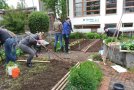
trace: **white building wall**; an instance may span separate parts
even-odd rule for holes
[[[125,14],[124,12],[123,17],[122,15],[123,11],[123,0],[117,0],[117,13],[115,14],[111,14],[107,15],[105,14],[106,10],[106,0],[100,0],[100,15],[94,16],[78,17],[74,17],[74,11],[73,0],[69,0],[69,16],[72,22],[72,25],[76,25],[87,24],[100,24],[100,29],[99,27],[98,32],[104,32],[103,27],[104,29],[105,24],[114,23],[118,24],[117,25],[120,23],[120,19],[122,23],[130,23],[132,22],[134,24],[134,13],[129,13]],[[133,27],[128,27],[130,28],[124,27],[123,28],[119,26],[116,27],[123,31],[134,30],[134,26],[133,24]],[[91,31],[90,30],[84,29],[78,30],[80,29],[76,30],[78,29],[74,29],[74,31],[87,32]],[[122,16],[122,18],[120,17]]]

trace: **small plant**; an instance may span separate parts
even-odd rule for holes
[[[22,50],[19,48],[18,49],[17,47],[16,52],[17,57],[18,57],[24,54]]]
[[[87,61],[82,63],[81,62],[80,66],[76,67],[73,67],[70,72],[69,80],[69,84],[68,85],[67,90],[97,90],[97,89],[100,84],[100,82],[102,78],[102,73],[100,69],[94,62]]]
[[[115,42],[115,38],[113,37],[107,37],[109,38],[105,39],[105,43],[107,44],[111,42]]]
[[[134,50],[134,42],[132,41],[127,41],[129,42],[125,42],[121,43],[121,49],[124,50]]]
[[[93,60],[98,61],[103,61],[103,60],[100,54],[94,54],[92,57]]]

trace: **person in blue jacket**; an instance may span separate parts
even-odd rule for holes
[[[69,44],[69,37],[72,30],[72,26],[70,22],[70,18],[66,18],[66,19],[63,24],[63,28],[62,32],[65,43],[65,52],[68,53],[69,49],[68,50]]]
[[[2,28],[0,28],[0,41],[1,45],[4,45],[5,55],[6,60],[6,64],[10,63],[8,62],[11,61],[15,62],[16,60],[16,46],[17,42],[16,39],[16,35],[12,32],[6,29]]]

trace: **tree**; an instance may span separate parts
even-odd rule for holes
[[[19,0],[21,1],[17,3],[17,8],[20,9],[24,9],[26,6],[25,0]]]
[[[0,9],[5,9],[9,8],[7,2],[6,4],[6,0],[0,0]]]
[[[15,33],[20,33],[24,32],[25,18],[26,16],[24,12],[20,11],[17,11],[14,10],[6,12],[4,16],[3,15],[3,19],[0,23],[2,24],[0,25],[6,26],[4,27],[11,31]]]
[[[59,18],[60,16],[62,21],[63,21],[63,19],[64,21],[67,16],[66,4],[66,0],[42,0],[45,4],[47,10],[50,11],[54,12],[54,15],[57,16],[58,14]]]

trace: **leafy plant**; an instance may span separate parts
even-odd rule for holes
[[[101,38],[100,34],[96,33],[89,32],[91,33],[86,33],[86,38],[89,39],[97,39]]]
[[[73,67],[70,72],[69,81],[68,89],[66,90],[97,90],[98,87],[102,78],[102,73],[100,69],[94,62],[87,61],[82,63],[81,63],[79,67]]]
[[[19,48],[18,49],[17,47],[16,52],[17,57],[18,57],[24,54],[22,50]]]
[[[133,41],[129,41],[127,42],[123,42],[121,45],[121,49],[124,50],[134,50],[134,42]]]
[[[85,37],[84,33],[77,32],[75,33],[71,33],[70,38],[73,39],[78,39],[85,38]]]
[[[109,38],[105,39],[105,43],[108,44],[110,42],[115,42],[115,38],[113,37],[107,37]]]
[[[92,57],[93,60],[98,61],[103,61],[101,55],[99,54],[94,54]]]
[[[41,32],[47,32],[49,27],[49,19],[48,15],[43,12],[33,12],[29,15],[28,20],[28,25],[30,29],[30,30],[32,33]]]
[[[4,27],[11,31],[15,33],[20,33],[24,32],[24,28],[26,15],[24,12],[20,11],[17,11],[14,10],[10,11],[6,12],[6,13],[3,17],[4,20],[2,20],[1,25],[6,26]]]

